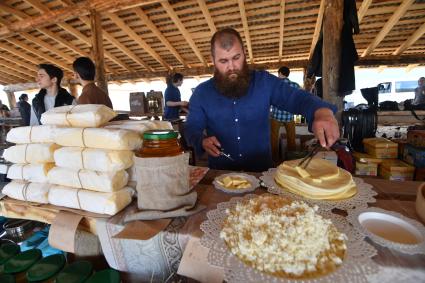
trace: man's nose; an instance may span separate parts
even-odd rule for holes
[[[234,71],[234,68],[235,66],[232,60],[229,60],[228,65],[227,67],[228,71]]]

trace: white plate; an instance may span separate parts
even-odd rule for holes
[[[238,194],[242,193],[251,192],[253,191],[260,186],[260,181],[254,176],[243,173],[227,173],[229,174],[224,174],[216,177],[212,183],[215,187],[217,189],[227,193]],[[223,186],[218,183],[218,179],[219,181],[228,176],[233,177],[238,177],[243,178],[248,181],[251,185],[250,187],[243,189],[230,189]]]
[[[388,211],[378,208],[370,208],[363,210],[355,210],[349,213],[348,219],[354,226],[369,237],[373,241],[383,246],[400,251],[401,252],[411,254],[416,254],[420,253],[425,254],[425,227],[420,223],[414,220],[392,211]]]

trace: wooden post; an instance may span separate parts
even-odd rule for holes
[[[90,16],[91,24],[91,31],[92,47],[93,57],[95,62],[96,70],[96,76],[95,80],[98,86],[108,94],[108,87],[106,78],[105,74],[104,61],[104,57],[103,42],[101,22],[100,15],[95,10],[91,10]]]
[[[323,22],[323,65],[322,69],[323,79],[323,99],[338,106],[338,111],[343,110],[343,98],[337,96],[339,89],[339,78],[341,59],[341,36],[343,21],[343,1],[339,0],[325,0],[325,6]]]
[[[307,75],[307,69],[305,66],[303,69],[303,89],[307,91],[312,93],[312,91],[316,78],[314,75],[312,78],[308,78]]]
[[[16,99],[15,95],[13,91],[5,90],[5,91],[7,95],[8,101],[10,108],[11,109],[16,107],[17,106],[16,103]]]

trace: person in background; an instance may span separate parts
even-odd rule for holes
[[[75,105],[76,103],[74,97],[70,95],[66,89],[60,87],[61,81],[63,77],[63,71],[55,65],[49,64],[40,64],[38,67],[37,78],[37,82],[40,88],[41,88],[39,92],[32,101],[31,116],[30,121],[30,125],[40,125],[41,123],[40,119],[42,114],[47,111],[53,108],[68,105]]]
[[[418,86],[419,87],[415,88],[415,96],[414,100],[412,104],[415,105],[421,104],[425,104],[425,77],[420,77],[418,81]]]
[[[28,126],[30,125],[31,111],[31,106],[28,102],[28,95],[24,93],[22,94],[21,94],[19,98],[19,102],[17,104],[21,117],[22,120],[21,125],[24,126]]]
[[[165,103],[163,119],[166,120],[172,120],[179,119],[179,113],[180,109],[187,112],[188,101],[181,101],[181,95],[178,87],[182,85],[183,81],[183,75],[179,73],[176,73],[167,78],[167,87],[164,95]]]
[[[189,112],[185,128],[187,143],[193,147],[199,155],[207,151],[209,167],[214,169],[256,171],[263,171],[273,166],[272,160],[270,138],[270,107],[273,105],[292,113],[301,114],[306,117],[310,128],[323,146],[330,148],[339,137],[339,127],[334,115],[336,107],[300,89],[293,88],[282,80],[265,71],[249,71],[241,36],[235,29],[226,28],[215,33],[211,40],[211,54],[215,69],[213,78],[198,85],[190,99],[189,106]]]
[[[74,74],[74,78],[79,81],[83,88],[82,92],[77,101],[78,104],[102,104],[112,109],[113,109],[112,103],[108,95],[100,88],[96,86],[94,82],[95,76],[95,66],[91,59],[87,57],[78,57],[73,63]]]
[[[287,149],[289,151],[294,151],[296,148],[296,131],[294,119],[294,115],[291,113],[279,108],[272,105],[271,108],[271,116],[270,120],[271,130],[271,140],[272,156],[274,161],[277,162],[280,160],[279,151],[279,135],[280,127],[284,126],[286,131]],[[300,88],[299,84],[291,81],[288,77],[290,73],[290,69],[286,66],[282,66],[278,71],[278,77],[280,78],[291,87],[298,89]]]
[[[3,104],[1,100],[0,101],[0,110],[5,111],[10,111],[7,105]]]

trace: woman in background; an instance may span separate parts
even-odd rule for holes
[[[22,120],[21,124],[23,125],[21,126],[28,126],[30,125],[31,109],[31,105],[27,102],[28,100],[28,95],[24,93],[19,98],[18,106],[19,110]]]

